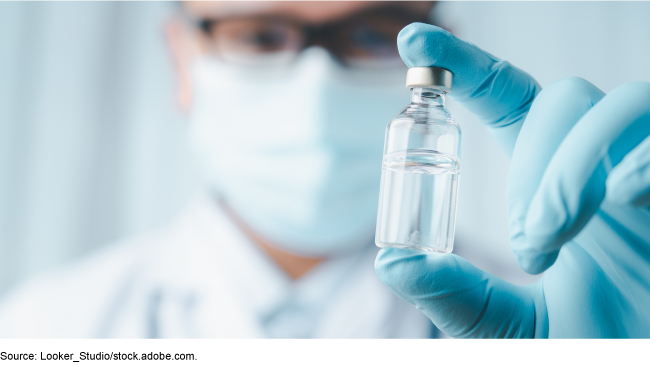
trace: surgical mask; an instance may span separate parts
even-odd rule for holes
[[[385,126],[395,112],[408,102],[409,94],[402,83],[407,67],[343,68],[321,47],[311,47],[303,52],[296,62],[289,67],[259,69],[247,66],[229,64],[214,58],[201,58],[193,66],[193,103],[190,115],[190,138],[201,168],[211,186],[235,215],[249,228],[273,246],[298,255],[323,256],[341,254],[369,245],[374,237]]]

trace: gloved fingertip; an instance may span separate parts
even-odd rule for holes
[[[529,205],[524,224],[524,232],[527,237],[535,237],[536,245],[541,247],[553,241],[561,232],[563,227],[569,218],[566,210],[564,206],[556,207],[552,204],[556,199],[551,199],[552,193],[538,190]]]
[[[382,261],[395,259],[405,257],[421,254],[424,252],[417,250],[405,249],[390,247],[385,247],[380,250],[377,256],[376,261]]]
[[[391,249],[383,249],[376,258],[375,270],[380,280],[396,294],[407,301],[412,302],[418,298],[431,298],[442,294],[455,292],[482,280],[484,273],[459,256],[449,253],[441,253],[404,249]]]
[[[403,299],[415,305],[416,304],[411,297],[418,290],[413,288],[414,279],[420,275],[422,270],[419,269],[420,265],[415,264],[413,260],[426,259],[426,254],[421,251],[407,249],[389,248],[383,248],[378,254],[375,263],[375,271],[381,282],[397,295]]]
[[[449,37],[455,38],[451,33],[439,27],[429,24],[416,22],[409,25],[402,29],[398,35],[397,40],[398,49],[401,57],[408,67],[427,67],[435,65],[437,56],[441,55],[447,47]]]
[[[532,249],[514,249],[513,251],[517,262],[522,269],[529,274],[534,275],[540,274],[547,270],[556,260],[560,250],[547,253]]]
[[[424,252],[416,250],[395,248],[382,248],[379,252],[375,261],[375,270],[380,279],[385,283],[382,278],[388,278],[402,275],[407,268],[402,265],[407,262],[410,258],[416,258],[419,256],[426,255]]]

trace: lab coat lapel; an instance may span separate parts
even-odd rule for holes
[[[225,262],[230,259],[227,248],[235,238],[231,236],[231,228],[228,223],[209,199],[205,198],[198,201],[179,227],[178,246],[184,248],[177,254],[185,256],[181,266],[184,271],[182,276],[184,281],[183,286],[192,288],[195,300],[190,322],[197,337],[218,338],[263,338],[262,332],[234,285],[236,278],[231,278],[232,274],[226,270],[227,266]]]

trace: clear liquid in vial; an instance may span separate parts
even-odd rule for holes
[[[382,171],[381,187],[376,235],[376,244],[381,247],[389,247],[410,248],[448,253],[452,251],[454,238],[457,190],[459,174],[459,158],[430,150],[410,149],[405,151],[395,152],[384,156]]]

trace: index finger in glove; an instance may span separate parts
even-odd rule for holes
[[[525,151],[534,148],[532,139],[527,147],[523,145],[527,135],[538,140],[537,146],[546,145],[545,150],[553,155],[543,171],[543,175],[528,206],[524,226],[516,222],[523,234],[518,257],[524,255],[522,268],[531,273],[539,273],[552,265],[563,244],[577,235],[587,224],[599,208],[605,196],[608,177],[628,154],[639,146],[639,151],[644,152],[644,141],[650,134],[650,83],[636,82],[623,85],[602,98],[580,118],[565,136],[559,133],[557,140],[561,141],[557,149],[551,148],[553,143],[546,143],[536,135],[531,135],[522,130],[521,138],[517,145],[517,157],[519,156],[520,142]],[[526,123],[526,128],[542,122],[549,129],[556,124],[551,120],[549,110],[554,106],[546,104],[546,108],[534,109]],[[540,102],[544,102],[544,96],[540,95]],[[515,171],[516,160],[511,167]]]
[[[511,162],[509,175],[507,192],[510,238],[511,245],[520,266],[529,273],[539,273],[552,264],[556,258],[557,248],[549,248],[550,252],[545,251],[543,246],[539,247],[533,241],[526,225],[531,203],[539,187],[547,167],[561,143],[574,126],[605,94],[592,84],[583,79],[574,77],[560,80],[549,85],[539,94],[532,107],[519,136]],[[565,163],[573,163],[572,158]]]
[[[493,56],[470,43],[457,38],[449,32],[436,26],[422,23],[413,23],[406,27],[399,33],[397,41],[400,55],[408,67],[428,67],[432,66],[447,69],[453,73],[453,84],[450,97],[460,102],[482,122],[489,127],[491,132],[504,151],[510,156],[523,121],[534,99],[541,89],[538,83],[528,74]]]
[[[548,333],[548,320],[542,292],[541,282],[531,287],[522,287],[511,284],[480,270],[462,258],[453,254],[427,253],[420,251],[390,248],[380,250],[375,263],[375,268],[380,280],[399,296],[411,303],[424,312],[440,330],[452,337],[467,338],[505,337],[518,338],[546,337]]]

